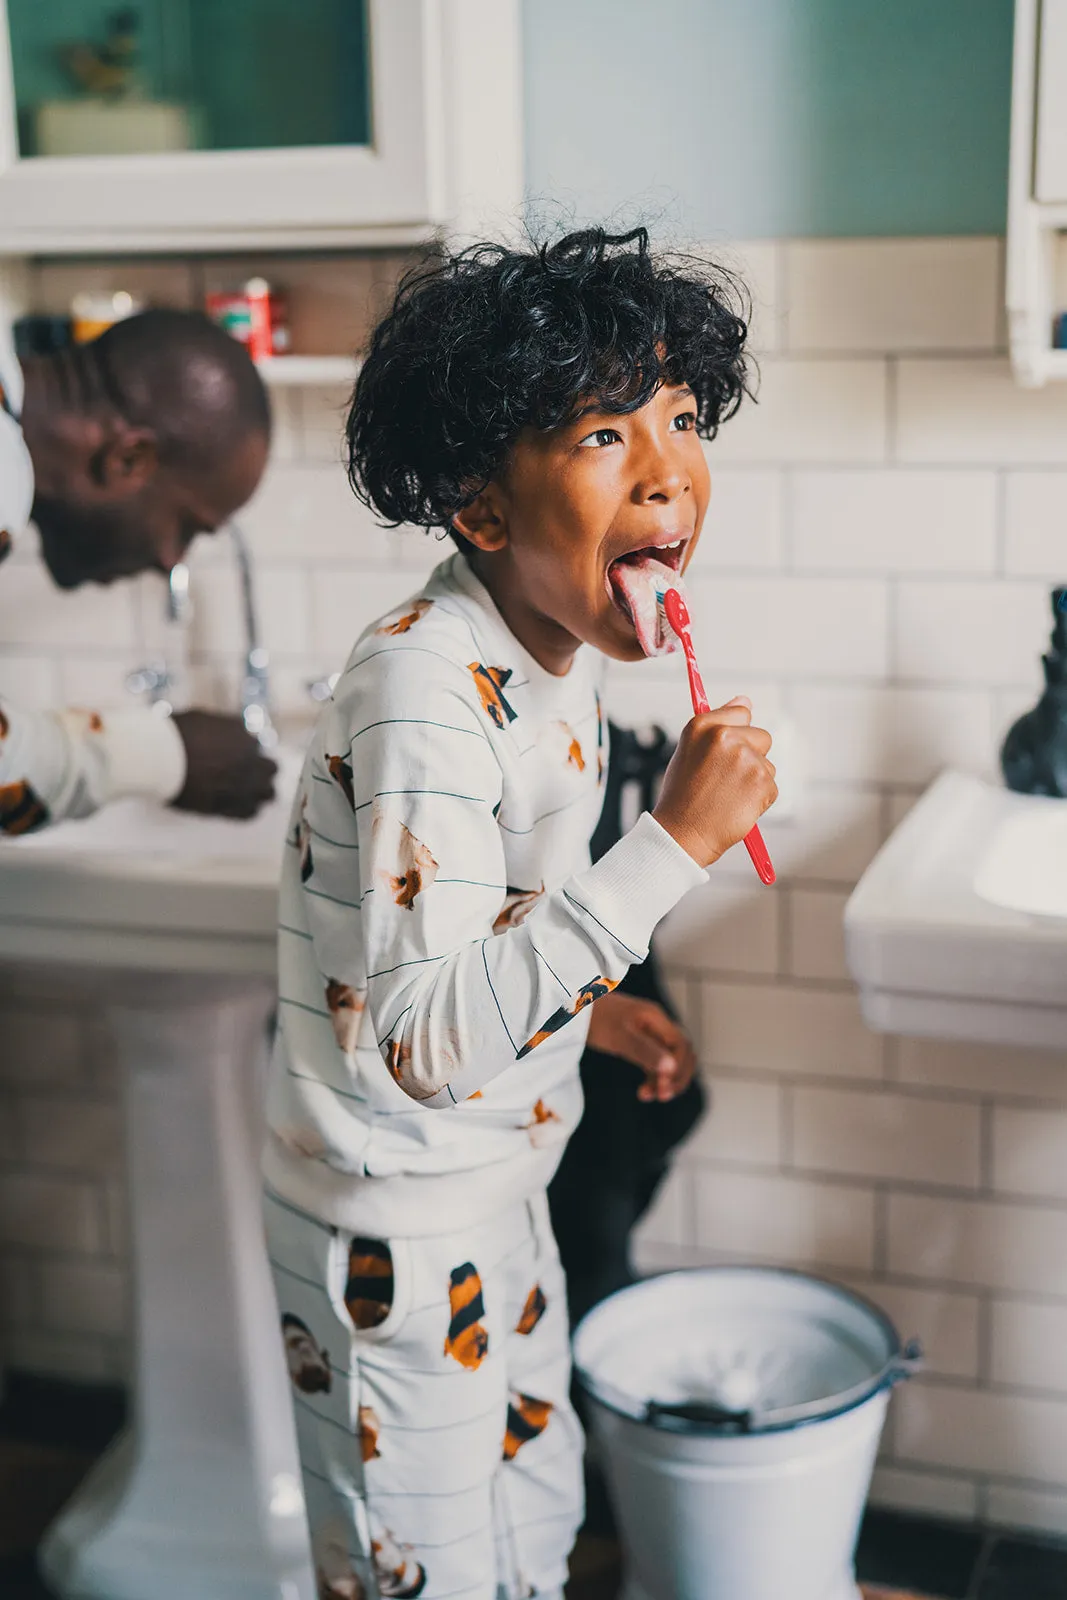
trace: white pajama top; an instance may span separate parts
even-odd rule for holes
[[[593,1000],[616,986],[630,964],[645,957],[656,923],[705,874],[649,814],[593,867],[587,847],[601,808],[607,729],[599,698],[600,657],[582,647],[566,677],[550,675],[518,643],[460,553],[439,565],[423,592],[362,635],[320,720],[301,776],[283,868],[279,946],[279,1024],[271,1074],[265,1176],[273,1191],[331,1224],[385,1236],[425,1236],[467,1226],[548,1183],[582,1108],[578,1066]]]

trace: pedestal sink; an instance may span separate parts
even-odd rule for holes
[[[881,1031],[1001,1044],[1067,1049],[1067,801],[1019,795],[973,776],[951,770],[941,775],[897,828],[866,871],[848,903],[845,916],[846,953],[868,1024]]]
[[[261,1225],[259,1165],[262,1073],[274,995],[276,889],[296,760],[282,763],[279,799],[250,824],[197,818],[136,801],[117,802],[92,818],[0,845],[0,960],[56,967],[109,1015],[126,1083],[137,1370],[132,1422],[49,1531],[41,1555],[46,1577],[61,1596],[80,1600],[313,1600],[314,1590],[288,1385]]]

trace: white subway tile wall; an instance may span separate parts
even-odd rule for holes
[[[812,1268],[863,1292],[927,1345],[928,1371],[898,1394],[873,1492],[883,1504],[1067,1533],[1067,1055],[882,1038],[865,1029],[843,962],[841,915],[848,893],[885,836],[944,765],[991,773],[1006,722],[1036,697],[1049,618],[1047,586],[1067,576],[1067,388],[1019,391],[999,348],[1001,243],[993,240],[770,242],[735,250],[755,277],[761,394],[709,449],[715,485],[706,534],[692,571],[698,641],[713,695],[748,691],[770,723],[792,726],[808,776],[787,820],[770,815],[764,829],[782,884],[765,892],[738,848],[664,925],[660,941],[672,988],[697,1042],[713,1109],[685,1146],[636,1242],[642,1269],[747,1259]],[[129,1360],[126,1196],[120,1158],[119,1087],[107,1031],[49,981],[0,975],[0,1350],[9,1362],[87,1379],[124,1376]],[[263,622],[282,711],[307,712],[307,682],[338,669],[363,623],[408,593],[440,552],[421,533],[381,531],[350,493],[338,462],[341,392],[278,391],[272,467],[243,519],[253,546]],[[123,701],[123,675],[165,640],[157,581],[64,597],[49,589],[29,549],[0,576],[0,687],[24,703]],[[243,644],[230,550],[217,538],[196,549],[189,679],[200,692],[231,703]],[[662,664],[611,672],[608,702],[619,719],[679,726],[687,714],[684,680]],[[170,269],[145,276],[146,291],[181,302],[183,280]],[[57,268],[43,286],[59,304],[69,287]],[[382,289],[382,264],[353,280]],[[332,295],[344,285],[333,267],[323,280]]]

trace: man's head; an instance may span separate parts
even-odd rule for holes
[[[613,564],[653,548],[680,571],[693,554],[711,487],[702,445],[737,408],[746,389],[744,304],[732,278],[699,259],[653,256],[644,228],[619,236],[588,228],[549,246],[520,252],[483,244],[413,274],[401,284],[394,307],[377,330],[357,386],[347,429],[350,479],[357,494],[390,522],[450,528],[517,636],[552,670],[564,670],[579,641],[589,642],[617,659],[637,659],[642,652],[630,617],[609,575]]]
[[[245,349],[201,314],[158,309],[119,322],[92,343],[25,362],[26,387],[22,423],[36,479],[33,516],[41,534],[43,554],[55,581],[67,589],[89,581],[103,583],[149,569],[170,571],[197,533],[216,529],[250,498],[264,470],[269,445],[270,413],[266,391]]]

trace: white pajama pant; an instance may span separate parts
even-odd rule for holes
[[[320,1600],[362,1600],[422,1596],[424,1600],[523,1600],[561,1596],[568,1556],[583,1514],[581,1429],[569,1402],[570,1360],[564,1282],[543,1192],[469,1231],[428,1238],[381,1240],[352,1235],[323,1223],[268,1191],[265,1204],[267,1235],[289,1368]]]

